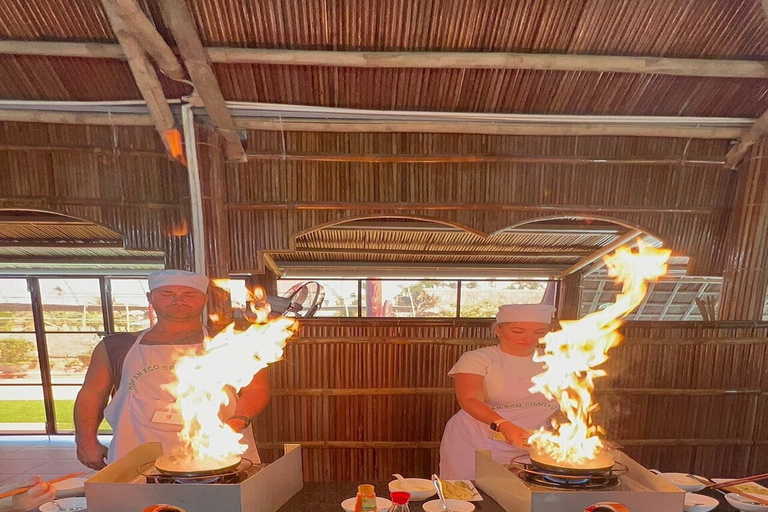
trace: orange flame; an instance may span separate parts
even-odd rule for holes
[[[596,458],[604,447],[599,436],[603,431],[601,427],[593,424],[591,414],[599,405],[593,401],[594,379],[606,375],[604,370],[594,369],[608,359],[607,351],[619,344],[622,338],[617,331],[624,317],[640,304],[647,291],[646,283],[666,273],[666,263],[672,251],[650,247],[639,241],[638,252],[633,252],[629,247],[621,247],[612,255],[604,257],[610,277],[614,277],[617,283],[622,283],[622,292],[616,297],[616,301],[603,310],[592,313],[579,320],[560,322],[561,330],[547,334],[543,339],[544,353],[539,356],[534,356],[534,360],[545,363],[545,372],[532,378],[533,385],[530,392],[540,392],[550,399],[556,400],[567,421],[561,423],[553,419],[552,430],[540,429],[532,434],[528,441],[536,452],[547,455],[559,462],[582,463]]]
[[[240,442],[243,436],[232,429],[220,419],[219,412],[233,397],[235,392],[250,383],[254,375],[271,363],[281,359],[287,339],[293,335],[293,319],[280,317],[266,324],[252,324],[247,330],[240,332],[234,330],[234,323],[228,326],[213,338],[205,340],[203,354],[181,357],[174,368],[179,381],[171,390],[176,397],[183,423],[179,438],[180,443],[174,451],[176,459],[182,461],[228,461],[234,455],[241,455],[248,447]]]

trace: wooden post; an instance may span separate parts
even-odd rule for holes
[[[230,232],[226,208],[226,189],[225,168],[221,138],[213,131],[194,126],[201,143],[197,145],[202,212],[205,237],[205,273],[212,279],[220,278],[229,279],[229,240]],[[221,289],[211,294],[208,306],[209,315],[214,326],[222,327],[232,321],[231,297],[228,291]]]
[[[768,158],[768,138],[763,137],[752,147],[740,166],[737,191],[725,246],[725,260],[722,290],[719,311],[719,320],[761,320],[768,286]]]
[[[581,304],[583,289],[583,274],[580,272],[575,272],[567,275],[559,281],[560,288],[559,301],[557,308],[557,320],[573,320],[581,318]]]

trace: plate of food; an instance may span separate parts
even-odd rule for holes
[[[443,480],[443,492],[446,499],[450,499],[468,501],[481,501],[483,498],[470,480]]]

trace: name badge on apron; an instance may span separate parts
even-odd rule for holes
[[[164,410],[156,410],[152,418],[152,423],[157,423],[177,425],[183,425],[183,421],[180,413],[172,411]]]

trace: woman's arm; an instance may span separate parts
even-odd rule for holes
[[[484,377],[481,375],[465,373],[458,373],[453,375],[455,382],[455,391],[460,407],[475,419],[488,426],[493,422],[505,419],[484,402]],[[527,440],[530,435],[528,431],[510,422],[506,421],[500,425],[499,430],[504,436],[507,442],[521,448],[525,448]]]

